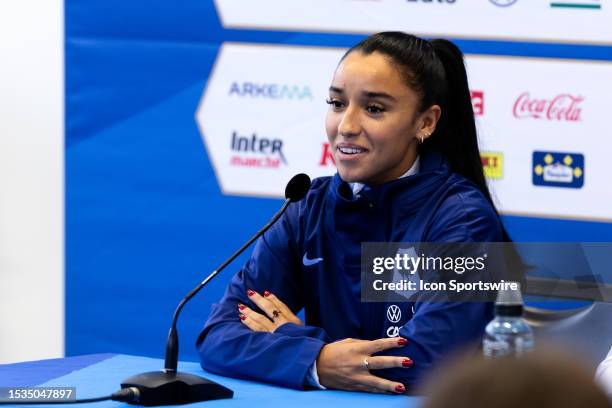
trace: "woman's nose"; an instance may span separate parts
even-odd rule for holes
[[[359,121],[359,114],[358,110],[348,107],[350,108],[346,109],[338,126],[338,134],[342,136],[349,137],[359,135],[361,128]]]

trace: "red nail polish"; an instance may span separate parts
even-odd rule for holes
[[[398,345],[403,346],[408,344],[408,341],[406,339],[402,338],[401,337],[398,341]]]
[[[398,393],[405,393],[406,391],[405,387],[402,385],[398,385],[395,387],[395,391]]]
[[[402,362],[402,366],[405,367],[411,367],[415,364],[414,363],[411,359],[404,359]]]
[[[267,290],[265,291],[264,292],[264,297],[268,297],[271,293]]]
[[[243,310],[247,307],[245,305],[241,304],[238,305],[239,310]]]
[[[255,293],[254,291],[249,289],[248,291],[247,289],[247,295],[250,297],[254,295]]]
[[[246,318],[246,316],[242,314],[240,315],[239,316],[240,320],[245,320]]]

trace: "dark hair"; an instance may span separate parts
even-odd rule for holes
[[[399,66],[406,82],[420,97],[420,104],[416,112],[423,112],[436,103],[441,107],[441,116],[434,132],[420,147],[420,152],[437,151],[443,154],[449,162],[451,170],[462,175],[473,182],[497,212],[487,185],[481,160],[470,92],[462,53],[458,47],[448,40],[438,39],[430,41],[402,32],[381,32],[368,37],[348,50],[342,59],[352,52],[358,51],[365,55],[378,52],[391,58],[393,62]],[[510,241],[509,235],[502,224],[502,229],[504,241]]]

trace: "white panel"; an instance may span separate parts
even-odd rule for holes
[[[0,67],[0,363],[56,357],[64,354],[64,207],[63,159],[64,155],[63,118],[63,0],[34,1],[0,1],[0,49],[2,56]]]
[[[336,171],[332,161],[326,165],[319,165],[321,154],[326,138],[324,127],[324,119],[327,108],[325,101],[333,72],[344,51],[303,47],[268,46],[225,44],[219,54],[196,116],[220,185],[224,193],[241,195],[278,196],[283,194],[286,182],[296,173],[306,172],[312,177],[332,174]]]
[[[298,1],[276,0],[215,0],[222,23],[227,27],[237,27],[311,31],[370,33],[379,31],[398,30],[423,35],[494,39],[599,43],[612,44],[612,4],[607,0],[318,0]]]
[[[504,156],[503,178],[492,182],[503,211],[512,213],[598,220],[612,220],[612,188],[610,183],[608,166],[612,152],[611,134],[606,123],[609,96],[612,92],[612,63],[607,62],[498,57],[468,56],[468,67],[472,88],[484,91],[484,115],[479,117],[483,150],[503,152]],[[577,153],[584,156],[584,182],[581,188],[570,188],[570,183],[565,187],[537,186],[532,183],[533,171],[533,151]]]
[[[480,133],[482,151],[501,155],[497,161],[499,174],[489,182],[503,212],[516,214],[602,220],[612,220],[612,194],[607,167],[612,156],[611,135],[605,123],[609,97],[612,93],[612,63],[602,62],[469,55],[466,59]],[[335,173],[332,160],[322,160],[326,137],[324,129],[327,91],[335,68],[345,50],[307,47],[225,44],[219,55],[196,116],[223,192],[230,194],[266,196],[281,196],[286,182],[294,173],[305,172],[313,177]],[[584,157],[585,163],[580,169],[580,188],[572,188],[572,182],[558,186],[533,184],[534,164],[532,160],[535,151],[578,154]],[[283,163],[270,147],[275,140],[282,146]],[[240,143],[232,145],[233,131],[241,138]],[[263,138],[266,149],[260,149]]]

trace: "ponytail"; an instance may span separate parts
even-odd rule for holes
[[[423,150],[431,149],[439,151],[447,158],[453,170],[474,182],[490,201],[490,195],[488,191],[479,154],[476,127],[467,76],[461,51],[452,43],[446,40],[432,40],[431,44],[444,69],[446,86],[439,102],[442,110],[441,119],[434,134],[422,145]]]
[[[444,79],[445,85],[439,101],[442,113],[436,131],[421,146],[422,151],[434,150],[442,153],[447,159],[453,171],[462,175],[473,182],[484,195],[489,202],[494,206],[486,181],[478,147],[478,140],[471,97],[463,55],[459,48],[449,40],[437,39],[430,42],[436,58],[438,58],[444,69]]]
[[[434,150],[442,153],[447,159],[453,171],[462,175],[474,183],[497,212],[486,182],[478,145],[478,139],[470,91],[462,51],[453,43],[442,38],[429,41],[436,57],[444,68],[444,77],[445,86],[439,101],[442,112],[441,117],[435,132],[421,146],[422,151]],[[502,224],[503,241],[511,241],[507,232]]]

